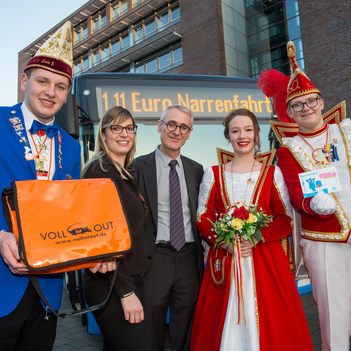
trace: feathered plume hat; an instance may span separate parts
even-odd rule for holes
[[[298,66],[296,59],[296,51],[293,42],[289,41],[287,44],[287,51],[291,69],[291,76],[288,76],[274,69],[266,70],[262,71],[259,77],[258,84],[263,93],[268,97],[273,99],[274,108],[280,122],[294,123],[295,121],[287,115],[286,111],[289,101],[297,97],[313,93],[317,93],[321,95],[320,91],[314,86],[307,76]]]

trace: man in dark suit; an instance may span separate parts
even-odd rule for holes
[[[148,271],[145,284],[145,319],[148,325],[152,351],[163,350],[164,346],[167,310],[170,309],[170,329],[172,350],[185,351],[189,349],[192,324],[204,268],[203,251],[200,235],[196,227],[196,215],[199,187],[203,174],[203,167],[195,161],[180,155],[181,148],[189,138],[192,131],[194,117],[192,112],[184,106],[169,106],[163,111],[157,127],[160,134],[161,143],[153,153],[136,158],[135,165],[139,190],[144,199],[149,210],[145,234],[148,258]]]

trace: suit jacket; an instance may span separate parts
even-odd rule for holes
[[[140,193],[143,197],[149,211],[146,227],[144,231],[148,260],[148,269],[151,269],[152,259],[154,253],[157,231],[158,207],[157,202],[158,200],[155,152],[139,157],[135,160],[134,164],[137,177],[137,182]],[[201,242],[201,238],[196,226],[196,214],[198,201],[199,187],[202,180],[203,172],[203,167],[198,163],[186,157],[180,156],[183,164],[190,206],[191,216],[191,223],[198,255],[199,280],[201,281],[203,275],[204,267],[203,248]]]
[[[30,145],[25,143],[22,137],[28,140],[25,128],[23,115],[21,109],[21,103],[11,107],[0,107],[0,129],[1,133],[0,144],[0,187],[1,191],[10,186],[12,181],[18,181],[36,179],[35,160],[26,160],[25,155],[30,153]],[[79,179],[81,166],[80,149],[80,145],[60,127],[62,160],[61,161],[62,169],[60,169],[59,160],[59,144],[58,135],[55,136],[55,172],[53,180],[62,180],[71,177],[75,179]],[[20,301],[27,287],[29,280],[26,274],[23,276],[12,274],[0,255],[0,294],[1,298],[0,309],[0,317],[6,316],[14,310]],[[38,276],[40,285],[44,295],[55,310],[59,308],[61,303],[62,289],[62,274]],[[0,210],[0,230],[9,231],[4,215],[3,210]],[[42,213],[38,213],[38,221],[41,216],[45,216],[45,208]]]

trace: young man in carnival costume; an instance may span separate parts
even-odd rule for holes
[[[72,44],[71,23],[67,22],[48,39],[28,63],[21,77],[21,89],[25,94],[25,101],[11,107],[0,107],[0,129],[1,133],[0,144],[0,167],[1,171],[0,184],[1,190],[10,186],[12,181],[30,180],[32,179],[59,180],[79,178],[81,165],[80,144],[55,123],[54,116],[66,101],[72,82]],[[46,351],[51,350],[55,339],[57,318],[48,311],[29,281],[26,267],[19,259],[16,237],[9,230],[2,209],[0,215],[0,280],[0,350],[18,350]],[[51,275],[37,276],[43,293],[55,310],[59,309],[61,303],[63,274]],[[37,214],[38,222],[45,216],[45,207],[42,212]]]
[[[342,120],[334,117],[339,113],[322,115],[324,102],[319,91],[297,65],[294,44],[290,42],[286,45],[291,66],[291,74],[290,78],[275,70],[263,71],[259,78],[259,85],[266,96],[273,97],[276,114],[281,122],[273,123],[273,128],[282,144],[277,153],[279,166],[282,171],[295,209],[301,215],[301,240],[300,245],[304,256],[304,260],[312,285],[314,298],[318,308],[323,350],[344,351],[349,349],[349,344],[351,321],[351,250],[350,240],[351,200],[351,162],[351,121],[347,119]],[[298,174],[327,167],[335,166],[343,190],[328,194],[320,191],[313,197],[304,198]]]

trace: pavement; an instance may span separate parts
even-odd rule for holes
[[[103,351],[103,339],[101,335],[91,335],[88,331],[87,326],[83,326],[82,318],[79,315],[74,317],[64,318],[58,318],[57,332],[55,341],[53,351],[71,351],[75,350],[94,351]],[[67,291],[63,289],[62,305],[59,311],[60,313],[72,311],[72,308]],[[167,328],[167,332],[164,351],[170,351],[170,342],[169,331]]]
[[[64,319],[59,317],[56,339],[53,350],[58,351],[84,350],[85,351],[102,351],[103,349],[102,335],[92,335],[87,332],[87,327],[82,325],[82,318],[78,316]],[[321,343],[320,332],[317,308],[315,306],[313,299],[312,293],[301,295],[301,299],[314,347],[314,351],[321,351]],[[59,312],[63,312],[72,310],[68,294],[64,288],[63,293],[63,298],[62,305]],[[170,345],[169,335],[166,336],[166,346],[165,351],[170,351]]]
[[[75,350],[94,351],[103,351],[103,339],[101,335],[92,335],[87,332],[87,327],[82,325],[82,318],[79,316],[73,316],[75,317],[63,318],[58,318],[57,332],[53,350],[56,351],[71,351]],[[67,291],[63,288],[63,295],[62,304],[59,313],[70,311],[73,309],[71,305]]]

